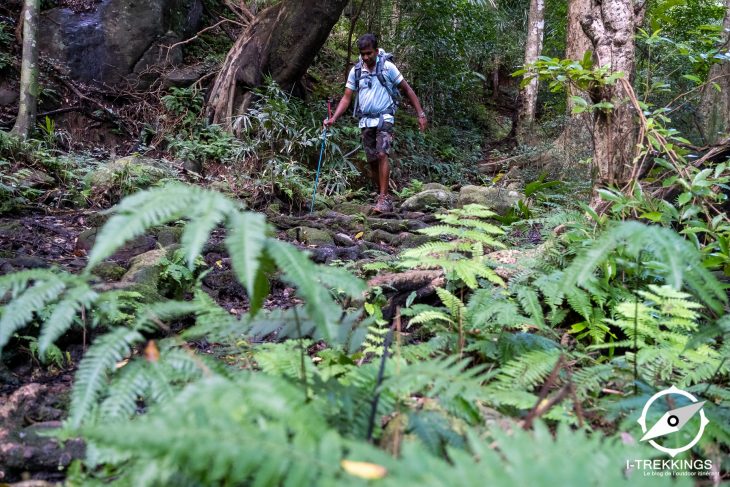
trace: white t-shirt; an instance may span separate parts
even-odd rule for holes
[[[372,74],[363,62],[358,92],[357,94],[359,107],[362,113],[379,113],[389,108],[392,102],[392,100],[387,89],[383,86],[375,74],[377,67],[374,67]],[[385,61],[382,72],[388,86],[391,90],[395,90],[397,86],[403,81],[403,77],[396,66],[391,61]],[[380,121],[378,117],[372,118],[362,117],[359,122],[359,128],[372,127],[376,127]],[[350,70],[346,84],[347,89],[355,90],[355,67]],[[393,115],[386,114],[382,116],[384,122],[394,123],[394,119]]]

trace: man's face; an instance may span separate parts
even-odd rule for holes
[[[375,65],[377,56],[377,50],[369,46],[360,50],[360,55],[364,63],[370,68],[371,68]]]

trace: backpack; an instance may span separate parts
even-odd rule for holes
[[[390,53],[386,53],[381,50],[377,56],[376,65],[376,70],[375,75],[380,83],[387,91],[391,99],[391,105],[385,111],[378,113],[363,113],[359,106],[359,85],[362,74],[362,60],[360,59],[354,67],[355,83],[355,91],[358,91],[353,112],[353,116],[359,119],[366,116],[369,118],[380,118],[378,128],[382,128],[384,114],[395,115],[401,98],[401,94],[395,86],[390,87],[383,73],[384,66],[386,61],[392,61],[394,56]]]

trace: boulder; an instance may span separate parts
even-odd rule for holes
[[[132,189],[136,190],[148,187],[165,178],[175,177],[173,170],[162,162],[157,160],[136,155],[132,155],[109,161],[100,165],[86,177],[86,184],[91,190],[92,195],[110,198],[123,195]]]
[[[121,281],[127,283],[132,283],[150,286],[155,289],[158,287],[160,276],[162,259],[166,257],[168,253],[168,248],[160,248],[148,251],[133,258],[130,262],[130,266],[126,273],[122,276]]]
[[[117,281],[121,279],[126,272],[125,268],[118,264],[114,262],[101,262],[93,269],[92,273],[96,276],[107,282],[112,281]]]
[[[155,247],[155,239],[147,235],[142,235],[126,243],[114,253],[111,259],[125,261],[135,256],[151,250]],[[99,230],[98,228],[92,228],[82,231],[77,238],[74,250],[88,253],[93,247]]]
[[[422,211],[431,208],[449,208],[453,207],[457,199],[456,195],[450,191],[442,189],[427,189],[412,196],[402,203],[401,210],[406,211]]]
[[[478,204],[488,207],[500,215],[504,215],[523,197],[518,191],[495,187],[486,187],[470,185],[466,185],[461,188],[458,200],[458,206],[462,207],[469,204]]]
[[[430,190],[437,189],[445,191],[450,191],[452,190],[448,187],[440,183],[435,183],[430,183],[424,184],[422,189],[425,190]]]
[[[52,59],[66,69],[69,76],[79,81],[93,83],[118,84],[130,74],[144,72],[150,65],[162,62],[171,64],[181,60],[182,52],[173,50],[169,52],[166,47],[192,35],[196,31],[202,15],[202,4],[200,0],[105,0],[88,12],[76,12],[67,8],[52,8],[42,13],[39,31],[40,54],[47,59]]]
[[[331,235],[327,231],[309,227],[301,226],[290,229],[286,232],[287,236],[307,245],[321,246],[326,245],[331,246],[335,244]]]
[[[23,171],[22,176],[18,182],[18,186],[29,188],[45,188],[50,187],[55,184],[55,179],[45,172],[38,169],[31,169],[27,171]]]
[[[180,243],[184,229],[183,227],[165,226],[155,228],[154,233],[157,238],[157,242],[164,247]]]
[[[198,64],[200,65],[176,67],[163,75],[163,87],[188,87],[200,79],[211,68],[203,64]]]

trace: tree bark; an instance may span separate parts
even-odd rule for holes
[[[582,60],[586,52],[592,50],[592,45],[590,40],[583,31],[580,21],[584,17],[590,13],[591,5],[591,0],[568,0],[568,14],[566,38],[566,45],[565,58],[578,61]],[[575,104],[572,100],[571,96],[584,96],[581,92],[574,87],[569,85],[568,89],[566,106],[568,114],[571,114]],[[575,117],[571,115],[571,118]]]
[[[230,131],[237,132],[240,117],[247,109],[252,97],[251,90],[263,84],[265,77],[269,76],[285,90],[291,89],[305,73],[347,4],[347,0],[282,0],[281,2],[260,12],[244,31],[229,52],[213,85],[208,102],[207,113],[210,120]]]
[[[535,62],[541,54],[544,34],[544,16],[545,0],[531,0],[528,21],[528,30],[525,51],[524,65],[526,66]],[[519,107],[516,122],[517,126],[515,131],[518,141],[523,142],[525,141],[534,123],[537,102],[538,88],[538,80],[534,77],[521,91],[519,97]]]
[[[597,170],[597,184],[602,185],[623,185],[629,177],[635,152],[636,128],[633,109],[621,84],[617,83],[612,85],[596,87],[590,94],[593,103],[608,102],[614,104],[611,110],[595,110],[594,115],[594,164]],[[633,77],[635,57],[634,37],[634,9],[632,0],[592,0],[590,11],[580,20],[583,30],[593,46],[594,66],[609,67],[611,73],[622,71],[630,82]]]
[[[703,88],[702,97],[698,112],[705,141],[709,144],[715,144],[730,131],[730,62],[722,62],[711,66],[708,76],[708,85]],[[728,30],[730,30],[730,0],[725,0],[726,13],[723,24],[723,46],[730,42]],[[719,85],[720,91],[715,88],[712,83]]]
[[[19,103],[18,113],[12,133],[23,139],[27,139],[35,125],[38,93],[38,49],[37,38],[39,18],[40,0],[25,0],[22,16],[23,24],[23,42],[21,72]]]

